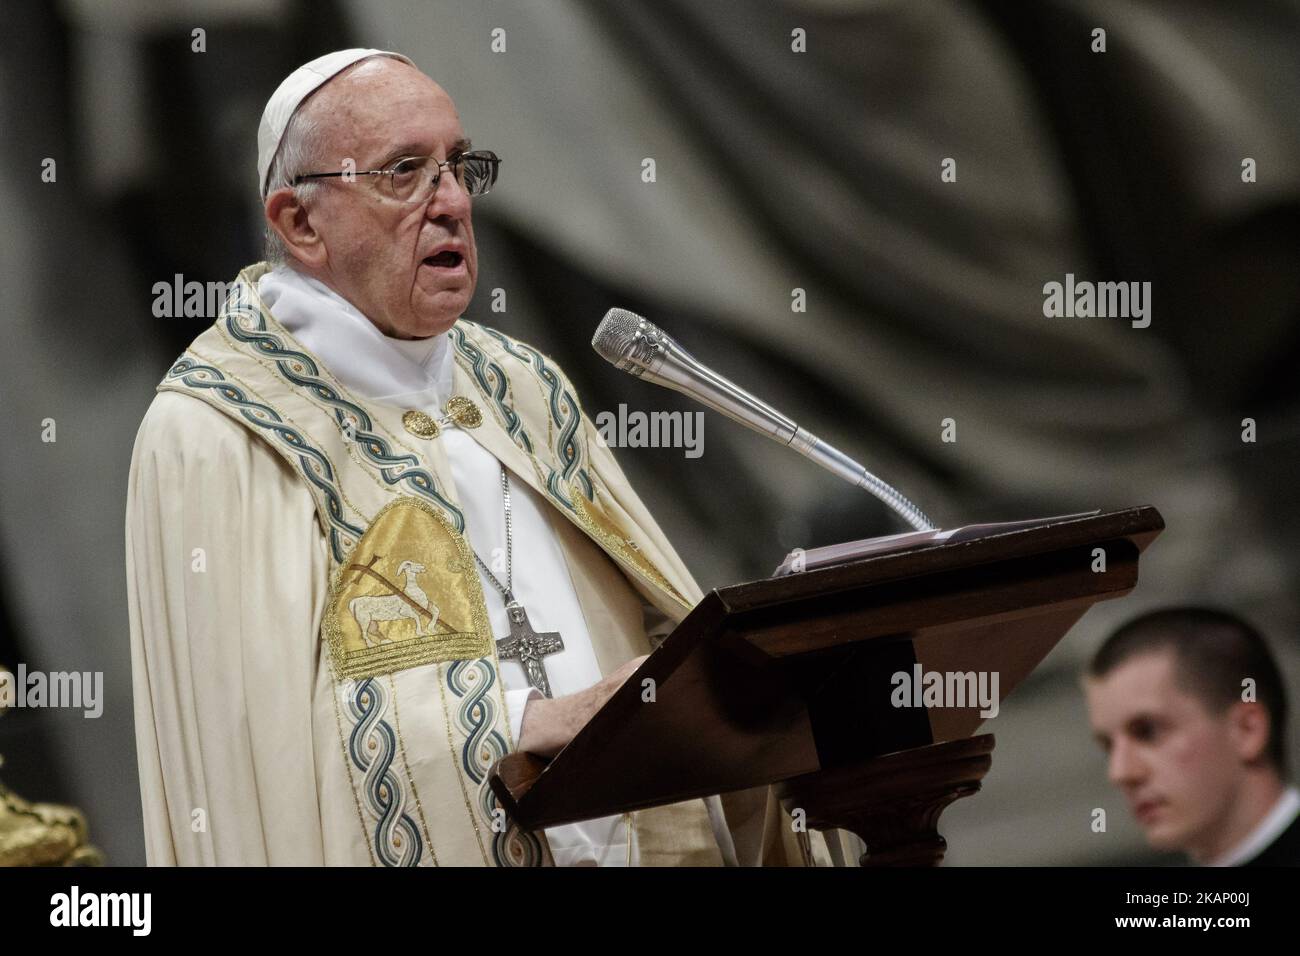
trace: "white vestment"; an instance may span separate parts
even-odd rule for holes
[[[324,864],[357,862],[358,845],[336,846],[322,828],[353,813],[354,792],[326,785],[342,731],[320,719],[319,702],[330,697],[319,634],[327,603],[330,557],[312,492],[267,442],[255,440],[238,420],[186,395],[162,390],[144,418],[133,454],[127,514],[127,559],[137,731],[147,854],[150,864]],[[664,636],[673,623],[609,565],[576,568],[563,559],[578,546],[597,552],[554,515],[555,508],[522,481],[512,481],[515,591],[537,632],[560,631],[566,650],[547,658],[548,674],[557,697],[597,683],[602,673],[576,588],[607,595],[604,624],[625,636],[631,609],[640,604],[648,636]],[[389,340],[342,298],[299,275],[281,273],[257,283],[272,314],[355,395],[441,417],[453,359],[445,337],[421,343]],[[505,541],[499,462],[493,454],[455,428],[445,428],[438,440],[449,462],[469,542],[490,566]],[[619,816],[546,830],[550,854],[558,865],[639,863],[638,828]],[[519,664],[500,662],[510,740],[517,740],[528,688]],[[400,736],[420,724],[409,699],[394,716],[401,761],[418,768],[420,742]],[[734,864],[735,853],[717,797],[705,801],[717,859]],[[483,596],[494,637],[509,636],[501,594],[484,579]],[[675,831],[660,824],[657,846],[673,846]],[[681,830],[682,847],[699,846],[698,830]],[[426,810],[419,803],[409,815],[424,825]]]
[[[322,359],[343,383],[365,397],[391,405],[419,409],[438,419],[452,389],[452,351],[446,334],[416,341],[386,337],[349,302],[320,282],[283,267],[268,273],[259,281],[258,292],[277,319],[305,346]],[[559,631],[565,651],[544,658],[553,697],[574,693],[598,683],[602,677],[569,572],[544,511],[550,507],[531,488],[517,481],[511,484],[513,547],[513,594],[528,611],[532,627],[539,633]],[[445,444],[471,545],[500,582],[505,583],[505,522],[499,460],[461,430],[449,427],[438,439]],[[627,815],[595,819],[546,829],[546,836],[556,865],[635,865],[638,861],[628,838]],[[526,700],[543,696],[530,688],[521,665],[514,660],[501,663],[512,738],[518,741]],[[480,566],[479,573],[494,636],[501,640],[510,636],[504,600]],[[726,860],[731,842],[719,814],[712,816]]]

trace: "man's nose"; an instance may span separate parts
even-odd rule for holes
[[[426,207],[427,218],[436,219],[446,216],[457,219],[468,219],[471,204],[468,192],[457,180],[450,170],[443,170],[432,196]]]
[[[1109,755],[1108,774],[1110,781],[1117,786],[1130,785],[1140,781],[1145,772],[1145,764],[1137,750],[1127,742],[1120,740],[1113,744]]]

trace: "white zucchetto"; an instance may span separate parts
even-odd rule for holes
[[[384,50],[355,48],[332,52],[317,58],[297,68],[283,81],[269,99],[262,115],[258,131],[258,170],[260,196],[266,197],[268,172],[290,119],[305,99],[341,71],[361,60],[377,56],[390,57],[415,66],[409,58],[401,54]]]

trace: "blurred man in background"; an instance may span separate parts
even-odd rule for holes
[[[1263,638],[1252,626],[1231,613],[1203,608],[1175,608],[1148,613],[1124,625],[1105,642],[1091,661],[1084,683],[1093,731],[1108,756],[1110,779],[1124,794],[1149,843],[1159,850],[1180,850],[1200,865],[1300,866],[1300,791],[1286,783],[1286,693],[1280,672]]]

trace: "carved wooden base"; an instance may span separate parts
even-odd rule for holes
[[[977,793],[990,766],[995,741],[992,734],[985,735],[893,753],[854,766],[837,768],[789,779],[776,786],[786,811],[804,810],[807,826],[816,829],[844,828],[860,836],[868,850],[861,858],[861,866],[932,866],[942,862],[947,844],[937,831],[938,819],[945,808],[957,799]]]

